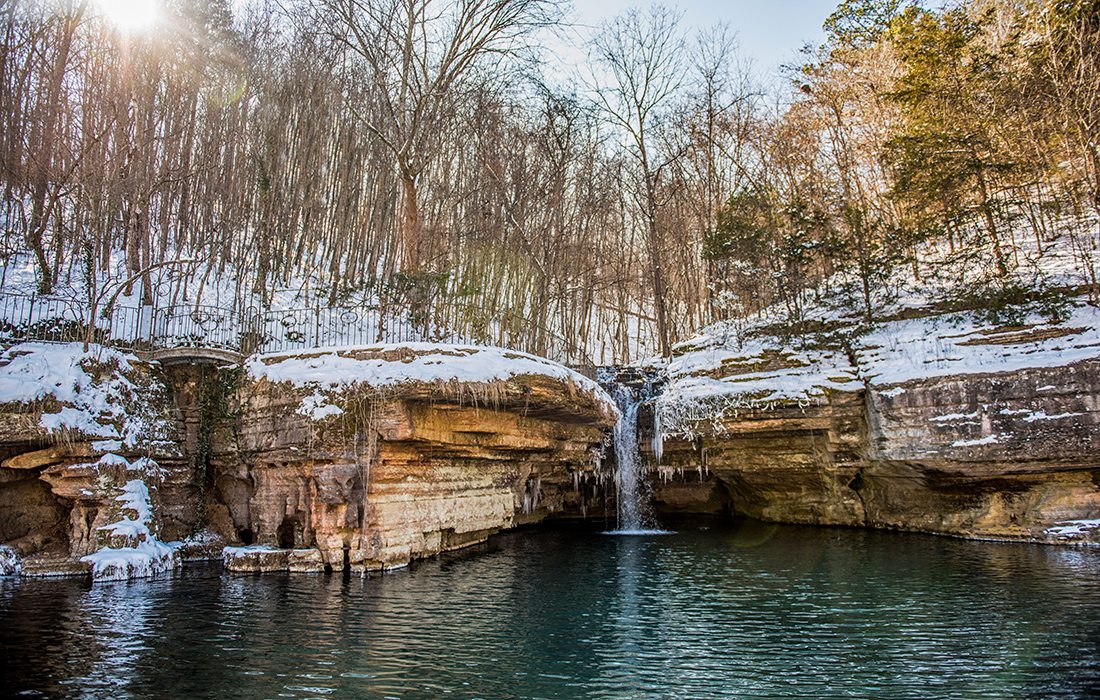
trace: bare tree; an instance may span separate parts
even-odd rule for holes
[[[372,109],[351,105],[358,120],[389,149],[397,169],[403,194],[400,240],[404,271],[417,272],[422,266],[420,181],[426,167],[441,146],[439,134],[447,121],[455,118],[455,103],[467,80],[484,60],[511,56],[520,49],[519,39],[533,30],[553,22],[557,16],[558,0],[457,0],[449,3],[436,0],[330,0],[327,5],[330,31],[360,62],[372,89]]]
[[[601,27],[592,44],[594,70],[593,85],[599,104],[609,119],[626,137],[636,168],[636,185],[633,197],[642,217],[653,293],[655,315],[661,355],[668,357],[671,353],[671,339],[667,314],[666,283],[658,218],[660,182],[668,167],[680,155],[661,148],[660,122],[670,109],[680,89],[683,76],[682,60],[684,43],[679,27],[680,13],[660,5],[654,5],[647,11],[630,10]]]

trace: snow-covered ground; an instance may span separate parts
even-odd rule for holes
[[[1100,356],[1100,309],[1085,298],[1063,292],[1057,304],[1027,302],[999,309],[1005,320],[980,307],[980,294],[1011,286],[1029,290],[1073,289],[1091,283],[1090,270],[1100,269],[1094,220],[1065,222],[1065,233],[1041,243],[1022,231],[1012,232],[1017,242],[1016,265],[1007,280],[987,279],[977,272],[967,250],[946,251],[927,246],[920,254],[923,274],[916,280],[908,268],[897,269],[882,288],[876,316],[886,320],[867,325],[847,296],[824,292],[806,311],[804,320],[829,330],[784,337],[775,330],[785,328],[786,310],[777,306],[751,318],[713,324],[677,346],[668,365],[651,359],[648,364],[665,372],[669,383],[655,403],[657,421],[664,433],[690,437],[700,429],[721,429],[722,419],[739,411],[786,405],[804,406],[823,400],[828,392],[869,384],[891,397],[905,391],[900,385],[913,380],[951,375],[1007,372],[1030,367],[1058,367]],[[942,303],[972,295],[979,307],[972,311],[943,312]],[[839,274],[826,285],[836,289],[853,282]]]
[[[656,400],[656,415],[663,432],[691,437],[702,424],[718,425],[724,417],[742,409],[771,407],[782,404],[803,405],[822,401],[829,389],[850,389],[858,374],[844,353],[836,350],[815,351],[790,347],[766,338],[757,338],[737,345],[719,342],[700,342],[694,349],[675,358],[667,367],[668,383]]]
[[[365,289],[342,295],[331,308],[329,289],[306,269],[282,286],[260,296],[247,284],[251,271],[230,266],[211,268],[199,261],[188,260],[151,270],[152,297],[143,298],[140,284],[133,284],[128,294],[118,294],[111,316],[103,318],[104,306],[129,276],[122,251],[114,252],[110,266],[89,279],[77,260],[49,297],[36,297],[37,271],[31,255],[17,254],[0,265],[0,338],[32,337],[66,341],[89,324],[93,300],[98,309],[94,323],[101,339],[119,344],[151,342],[172,347],[198,344],[262,352],[305,350],[328,346],[352,346],[378,342],[428,341],[446,343],[519,344],[533,326],[539,311],[532,308],[486,309],[456,292],[433,313],[421,308],[386,307],[376,292]],[[557,331],[553,309],[541,334],[546,342],[545,354],[566,362],[610,362],[623,352],[638,358],[657,347],[651,324],[641,319],[653,315],[650,308],[624,318],[595,309],[588,317],[585,347],[579,348]],[[628,328],[611,328],[612,319]]]
[[[878,387],[890,397],[902,393],[904,382],[941,376],[1009,372],[1027,368],[1066,366],[1083,360],[1100,358],[1100,310],[1079,299],[1072,304],[1065,319],[1055,324],[1038,312],[1030,314],[1021,325],[1005,326],[990,322],[974,312],[932,315],[877,324],[867,333],[847,337],[847,350],[813,344],[821,339],[787,340],[763,334],[740,340],[733,336],[703,335],[681,346],[681,353],[667,366],[668,386],[655,403],[665,432],[690,436],[702,421],[718,426],[723,418],[742,409],[820,402],[829,390],[850,390],[863,384]],[[1030,416],[1029,422],[1053,418],[1049,416]]]
[[[958,313],[895,321],[882,324],[866,335],[860,337],[855,349],[861,377],[876,385],[888,385],[931,377],[964,374],[1007,372],[1032,367],[1051,367],[1068,365],[1087,359],[1100,357],[1100,309],[1077,299],[1068,310],[1067,318],[1054,324],[1037,311],[1029,314],[1020,325],[1006,327],[983,320],[973,313]],[[1029,336],[1035,339],[1018,342]]]

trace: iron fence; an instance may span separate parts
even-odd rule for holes
[[[0,340],[19,341],[95,342],[131,350],[150,350],[188,348],[212,348],[244,354],[276,352],[385,343],[433,342],[475,345],[496,345],[528,352],[567,364],[591,366],[585,350],[513,313],[502,318],[470,305],[418,311],[398,307],[387,309],[372,305],[344,308],[321,307],[277,310],[246,309],[238,311],[210,305],[192,304],[165,307],[116,305],[93,313],[87,303],[55,297],[0,293]],[[440,319],[449,318],[459,329],[447,326]]]

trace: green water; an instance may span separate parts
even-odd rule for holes
[[[752,525],[734,529],[687,530],[661,538],[610,537],[583,531],[532,531],[502,536],[466,555],[428,561],[403,571],[365,579],[328,575],[232,576],[210,566],[191,568],[175,579],[93,586],[72,580],[0,581],[0,662],[3,666],[2,694],[123,698],[202,697],[710,698],[747,697],[997,698],[1088,697],[1100,695],[1100,551],[986,543],[875,532]]]

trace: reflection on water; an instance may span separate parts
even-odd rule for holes
[[[884,533],[754,525],[732,530],[683,531],[671,536],[610,538],[579,531],[529,532],[500,537],[471,556],[442,558],[403,571],[364,580],[331,575],[228,576],[211,567],[187,570],[179,579],[91,586],[70,580],[0,580],[0,660],[3,694],[98,697],[630,697],[1085,697],[1100,694],[1100,551],[983,543]]]

